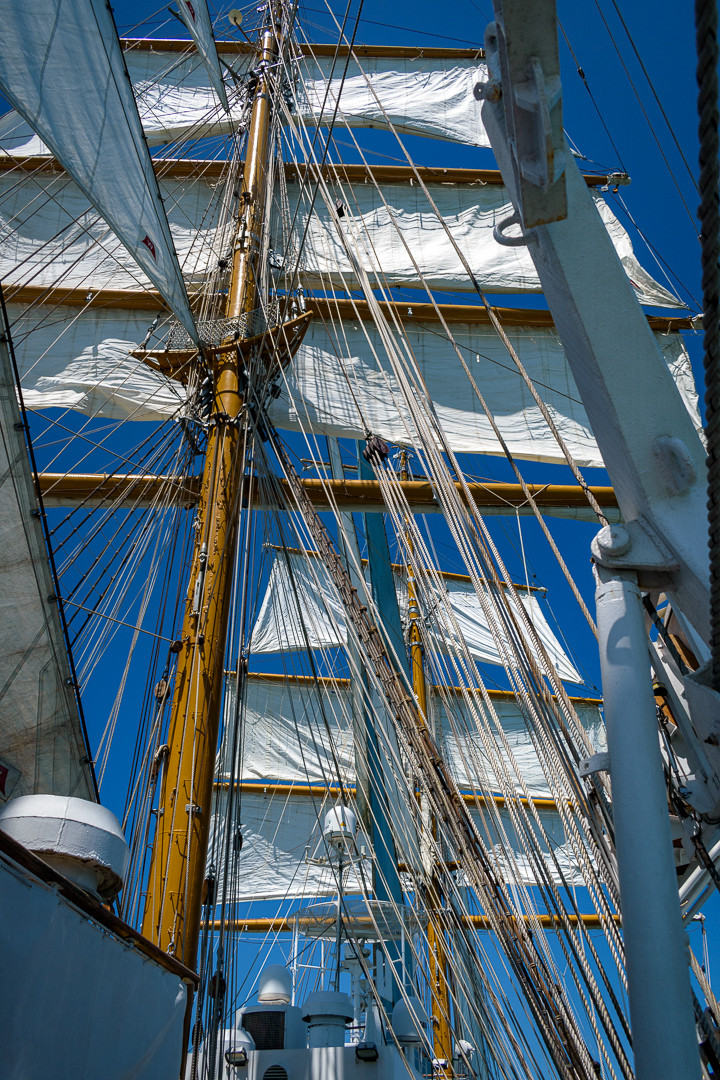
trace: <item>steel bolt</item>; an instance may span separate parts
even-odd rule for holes
[[[629,550],[631,543],[631,537],[627,530],[624,526],[617,524],[613,524],[604,527],[598,534],[596,539],[597,545],[601,552],[609,556],[615,557],[623,555]]]

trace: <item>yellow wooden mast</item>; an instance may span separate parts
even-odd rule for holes
[[[163,768],[143,924],[144,935],[193,969],[198,946],[213,783],[222,698],[225,641],[231,600],[232,567],[240,489],[248,453],[237,421],[243,405],[240,348],[230,344],[213,357],[214,407],[197,511],[196,535],[168,733],[168,754]],[[259,303],[257,275],[266,191],[271,113],[269,68],[278,56],[279,34],[271,7],[270,23],[263,33],[257,83],[253,99],[226,316],[234,320],[255,310]]]
[[[447,1063],[436,1067],[435,1076],[446,1077],[451,1076],[453,1041],[450,1020],[450,1000],[448,980],[448,959],[447,944],[442,926],[442,896],[437,872],[432,868],[424,899],[429,912],[427,927],[428,954],[432,1009],[432,1036],[435,1061]],[[428,710],[423,648],[419,625],[420,614],[414,577],[412,540],[408,539],[408,597],[409,643],[412,683],[421,713],[427,724]],[[401,455],[400,480],[408,481],[407,452],[403,450]],[[429,822],[433,837],[438,837],[434,818]]]

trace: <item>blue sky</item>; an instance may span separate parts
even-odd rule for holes
[[[664,284],[664,268],[694,313],[699,305],[699,247],[694,216],[698,199],[691,176],[697,169],[694,30],[687,6],[664,0],[638,0],[620,5],[629,37],[611,0],[559,0],[558,11],[564,34],[561,44],[565,126],[574,145],[588,158],[588,171],[624,171],[631,177],[631,185],[619,189],[625,206],[613,200],[614,209],[632,233],[640,261]],[[392,6],[380,0],[365,0],[356,39],[358,43],[481,45],[486,24],[493,18],[490,3],[465,0],[443,6],[423,0],[397,0]],[[531,575],[550,588],[550,600],[588,674],[589,686],[598,685],[597,663],[589,633],[573,607],[546,546],[537,544],[533,525],[522,524]],[[588,601],[593,601],[588,546],[594,528],[555,521],[551,527]],[[161,6],[147,24],[138,26],[148,15],[148,5],[118,1],[113,8],[120,32],[176,37],[186,36],[183,27]],[[417,163],[492,167],[491,152],[417,138],[407,139]],[[300,3],[300,21],[308,37],[322,42],[333,38],[322,0]],[[505,541],[512,572],[522,571],[516,521],[493,521],[492,530]],[[529,464],[524,470],[528,480],[568,482],[567,471]],[[380,154],[397,154],[389,136],[371,131],[365,144]],[[698,336],[688,343],[699,383],[702,365]],[[218,38],[235,34],[229,23],[218,23]],[[709,920],[717,926],[717,900],[708,905]],[[503,480],[507,473],[495,458],[493,475]],[[601,471],[588,470],[588,478],[603,483]],[[351,6],[351,23],[359,8],[356,1]],[[602,306],[602,283],[598,281],[598,303]]]

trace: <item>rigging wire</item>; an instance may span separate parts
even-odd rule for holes
[[[593,94],[585,73],[578,60],[573,49],[568,36],[559,17],[558,20],[558,25],[576,67],[576,71],[587,91],[593,106],[623,172],[629,174],[625,165],[621,154],[613,139],[602,112]]]
[[[711,682],[714,690],[720,690],[720,268],[720,148],[718,92],[718,64],[719,60],[717,3],[713,0],[696,0],[695,11],[698,62],[697,66],[700,162],[700,209],[702,268],[706,428],[708,455],[708,501],[710,566]]]

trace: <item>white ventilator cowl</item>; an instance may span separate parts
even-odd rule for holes
[[[111,899],[121,890],[129,859],[129,850],[116,817],[112,812],[96,803],[77,798],[43,794],[12,799],[0,812],[0,830],[39,856],[72,882],[98,899]]]

